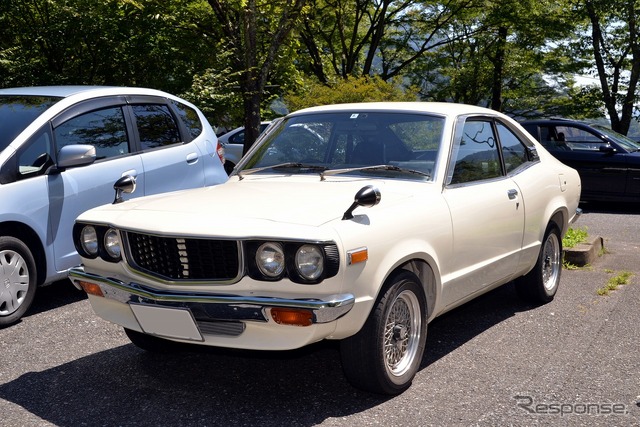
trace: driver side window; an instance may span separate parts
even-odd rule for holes
[[[487,120],[473,120],[465,122],[461,137],[455,142],[451,160],[450,167],[453,171],[451,174],[450,184],[459,184],[489,179],[498,177],[502,175],[501,165],[497,141],[491,121]]]
[[[124,116],[121,107],[111,107],[86,113],[73,118],[58,126],[54,131],[58,151],[66,145],[77,144],[90,145],[96,147],[96,160],[128,154],[129,150],[128,140]]]

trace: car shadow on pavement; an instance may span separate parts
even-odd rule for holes
[[[492,327],[516,315],[517,313],[535,309],[536,305],[525,302],[517,296],[513,281],[477,298],[433,320],[429,325],[427,340],[427,345],[421,368],[427,367]]]
[[[85,293],[75,288],[69,280],[66,279],[58,281],[46,286],[38,288],[35,296],[34,301],[24,317],[26,317],[47,311],[69,304],[88,298]]]
[[[336,342],[321,342],[296,351],[278,352],[255,352],[206,348],[160,355],[147,353],[131,345],[125,345],[76,359],[64,364],[38,372],[28,372],[0,386],[0,397],[57,426],[98,425],[282,425],[313,426],[331,418],[340,418],[375,407],[392,398],[364,393],[352,387],[343,376]],[[510,284],[495,290],[432,322],[429,328],[426,353],[420,370],[428,369],[431,364],[493,326],[530,307],[520,302]]]

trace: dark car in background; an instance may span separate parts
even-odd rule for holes
[[[640,143],[635,141],[604,126],[566,119],[546,119],[521,122],[520,124],[532,135],[553,155],[562,162],[578,171],[582,181],[582,201],[621,201],[640,202]]]

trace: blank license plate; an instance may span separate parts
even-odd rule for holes
[[[187,309],[162,307],[150,305],[136,304],[129,304],[143,331],[148,334],[161,336],[169,338],[175,338],[196,341],[204,341],[190,311]]]

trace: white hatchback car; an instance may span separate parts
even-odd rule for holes
[[[238,165],[228,182],[219,186],[127,201],[93,209],[78,217],[73,235],[84,265],[70,271],[73,283],[86,291],[96,314],[123,327],[134,344],[149,351],[169,350],[176,342],[246,349],[273,350],[295,349],[323,339],[339,340],[344,374],[356,387],[384,394],[397,394],[408,388],[420,365],[426,342],[427,324],[437,316],[514,279],[520,295],[542,304],[552,300],[559,286],[562,263],[562,236],[579,214],[580,180],[577,172],[556,160],[513,120],[495,111],[465,105],[441,103],[365,103],[311,108],[288,115],[256,144]],[[220,199],[233,210],[219,209]]]
[[[37,287],[67,277],[67,270],[81,262],[70,236],[74,221],[82,211],[113,201],[113,183],[122,176],[136,176],[138,189],[135,196],[154,194],[220,183],[228,180],[221,159],[221,150],[211,126],[195,106],[170,94],[150,89],[113,87],[61,86],[0,89],[0,309],[0,327],[15,322],[25,313],[32,301]]]
[[[224,150],[225,166],[226,173],[231,173],[237,164],[243,156],[245,133],[244,127],[238,127],[217,137]],[[270,125],[271,121],[266,121],[260,123],[260,133],[264,132],[266,128]]]

